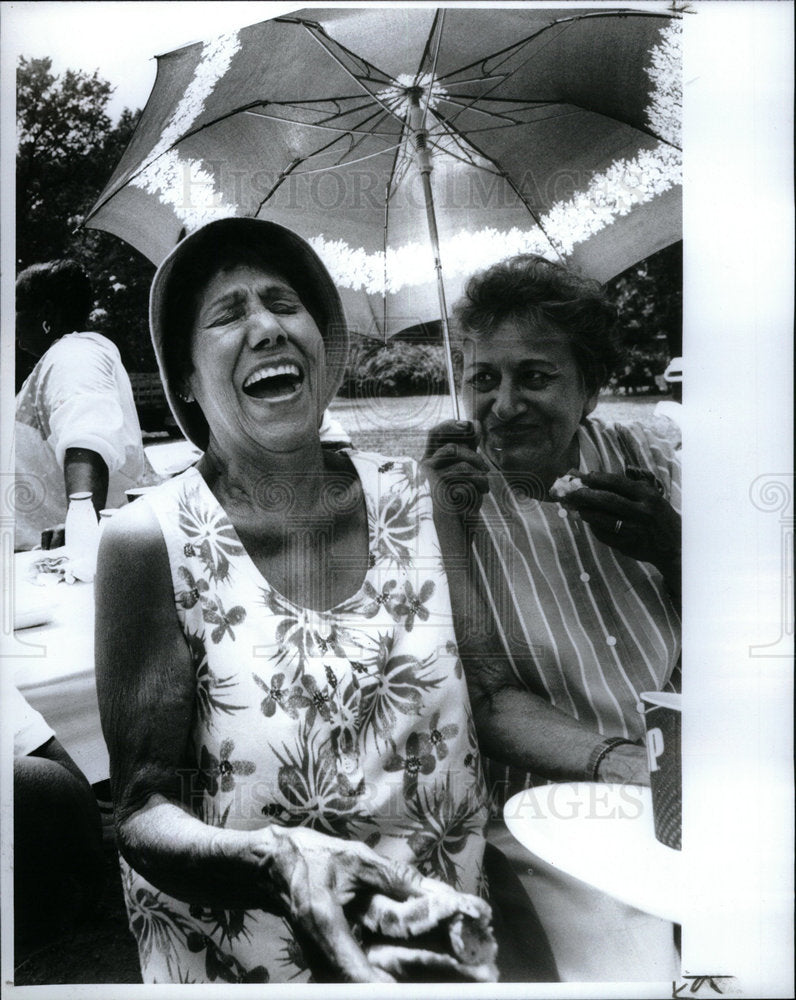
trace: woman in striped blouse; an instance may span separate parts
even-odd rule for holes
[[[474,582],[490,622],[487,630],[474,605],[460,608],[460,621],[470,623],[466,637],[472,649],[471,694],[483,749],[507,768],[499,777],[505,794],[529,782],[527,773],[560,780],[594,780],[648,783],[643,718],[638,709],[640,691],[678,689],[680,649],[680,465],[672,443],[644,424],[608,425],[590,415],[617,359],[614,332],[615,314],[600,285],[533,254],[509,259],[472,278],[456,311],[464,359],[463,398],[473,423],[445,423],[431,431],[425,465],[445,489],[465,483],[484,496],[478,516],[464,518],[469,549],[469,583]],[[451,591],[473,601],[464,581]],[[449,561],[455,569],[449,528],[446,532]]]

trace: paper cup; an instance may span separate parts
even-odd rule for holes
[[[640,695],[643,703],[646,728],[646,742],[650,774],[655,836],[663,844],[676,850],[681,850],[682,808],[681,732],[681,694],[666,692],[645,692]]]

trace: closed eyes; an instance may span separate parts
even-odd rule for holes
[[[223,326],[244,319],[249,311],[249,300],[245,294],[233,293],[216,302],[205,323],[206,327]],[[263,306],[275,315],[293,315],[299,311],[301,304],[297,297],[280,289],[269,288],[262,291],[258,296]]]

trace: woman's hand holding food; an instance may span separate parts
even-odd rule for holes
[[[658,481],[646,470],[628,467],[625,476],[606,472],[571,473],[578,481],[574,483],[555,482],[549,494],[568,509],[576,510],[599,540],[631,558],[654,565],[659,569],[671,591],[679,597],[681,561],[681,518],[665,497]]]
[[[264,889],[270,900],[277,896],[299,939],[311,964],[326,978],[331,974],[349,982],[390,982],[412,968],[456,970],[462,978],[493,980],[495,948],[489,927],[492,912],[486,903],[474,896],[460,893],[438,880],[424,877],[410,865],[384,858],[359,841],[345,841],[305,827],[286,828],[271,826],[250,835],[249,849],[261,874]],[[413,939],[441,930],[447,947],[436,950],[413,946]],[[364,929],[358,942],[351,927],[357,924]]]
[[[430,430],[421,466],[429,479],[435,504],[442,513],[475,514],[480,508],[482,496],[488,492],[489,488],[486,463],[476,450],[478,446],[478,434],[475,426],[471,421],[443,421]]]

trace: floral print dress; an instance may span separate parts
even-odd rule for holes
[[[481,893],[486,801],[474,726],[453,630],[449,595],[427,489],[413,461],[353,452],[349,455],[363,484],[369,524],[369,568],[357,594],[323,613],[296,606],[271,587],[248,556],[227,516],[197,470],[193,468],[137,501],[152,505],[167,543],[177,613],[195,664],[196,693],[192,737],[196,771],[187,777],[186,800],[205,823],[245,831],[270,823],[308,826],[330,835],[361,840],[385,856],[406,861],[464,891]],[[259,910],[228,910],[190,905],[159,891],[122,860],[123,884],[131,929],[137,939],[144,982],[251,982],[310,981],[310,974],[287,920]]]

